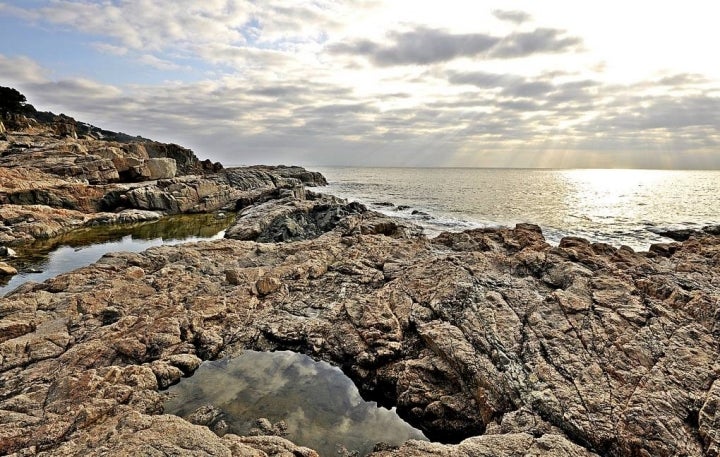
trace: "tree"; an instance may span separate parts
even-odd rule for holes
[[[22,112],[26,102],[26,97],[14,88],[4,87],[0,86],[0,114],[6,116],[9,114]]]

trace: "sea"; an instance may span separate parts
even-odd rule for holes
[[[720,171],[596,169],[381,168],[319,167],[311,169],[322,172],[330,185],[316,190],[365,204],[371,209],[389,215],[406,219],[420,225],[429,237],[444,232],[484,227],[512,227],[518,223],[532,223],[540,226],[548,243],[557,244],[564,236],[579,236],[594,242],[604,242],[617,247],[624,245],[645,252],[651,244],[672,241],[656,233],[669,229],[689,228],[694,229],[720,224]]]

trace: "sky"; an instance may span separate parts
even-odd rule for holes
[[[456,167],[720,169],[720,68],[716,48],[720,40],[720,1],[688,0],[681,2],[634,1],[520,0],[488,1],[324,0],[99,0],[0,0],[0,85],[18,88],[37,109],[63,113],[100,127],[191,147],[199,157],[228,164],[297,164],[307,166],[439,166]]]

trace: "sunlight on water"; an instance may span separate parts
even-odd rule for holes
[[[565,194],[565,207],[570,208],[578,208],[581,216],[592,220],[604,218],[610,220],[623,219],[636,219],[646,215],[642,208],[651,202],[654,194],[659,192],[661,188],[671,182],[672,176],[667,171],[647,170],[609,170],[570,170],[561,172],[561,176],[566,180],[568,190]]]
[[[363,400],[354,384],[337,368],[323,362],[317,362],[304,355],[286,351],[270,352],[246,351],[238,357],[205,363],[190,377],[169,389],[169,398],[165,404],[165,412],[187,417],[199,407],[210,404],[223,411],[221,419],[228,424],[227,433],[250,434],[257,419],[264,418],[273,423],[284,421],[288,439],[300,445],[313,448],[323,456],[336,455],[340,447],[366,455],[379,442],[398,445],[409,439],[425,439],[422,433],[401,420],[395,412]]]

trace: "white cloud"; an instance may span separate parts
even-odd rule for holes
[[[10,57],[0,54],[0,75],[2,75],[3,83],[8,84],[20,85],[30,83],[41,82],[45,80],[45,75],[49,72],[36,62],[29,58],[25,57]]]
[[[149,54],[142,54],[137,60],[142,63],[161,70],[178,70],[183,68],[182,66],[168,60],[161,59],[153,55]]]
[[[128,54],[128,50],[126,47],[113,45],[108,43],[100,42],[91,43],[91,46],[102,53],[108,54],[116,56],[123,56]]]

